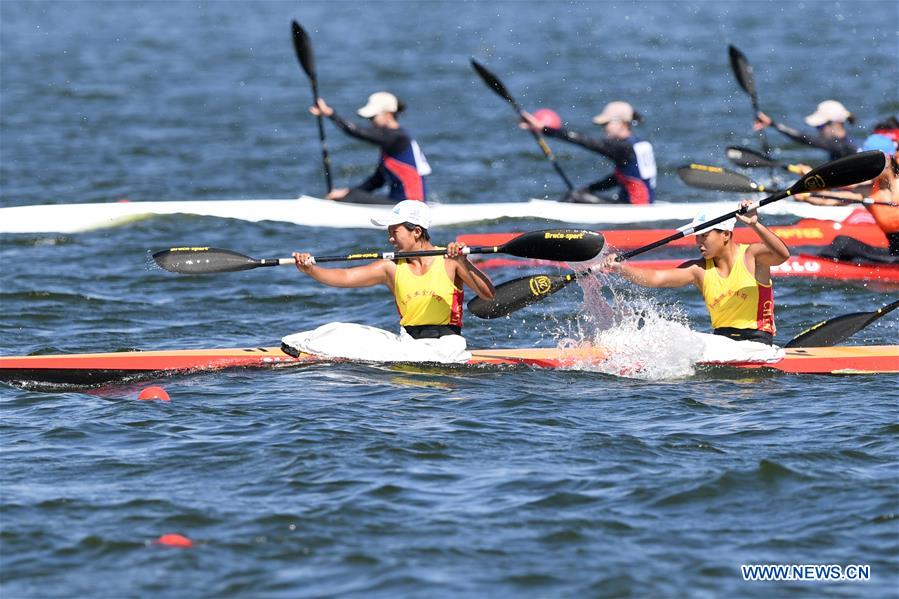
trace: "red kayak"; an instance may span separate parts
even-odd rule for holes
[[[886,248],[887,244],[886,236],[876,224],[850,224],[812,219],[804,219],[793,225],[785,226],[771,226],[770,229],[774,232],[790,247],[816,246],[828,246],[838,236],[848,236],[872,246]],[[607,245],[619,249],[631,249],[650,244],[671,234],[672,229],[636,229],[634,230],[618,230],[603,232]],[[461,235],[456,239],[471,246],[500,246],[521,233],[484,233]],[[741,227],[734,230],[734,237],[737,243],[752,243],[760,240],[751,229]],[[695,238],[688,236],[672,242],[668,245],[686,247],[695,246]]]
[[[854,281],[873,281],[889,284],[899,284],[899,264],[857,264],[850,262],[845,262],[808,254],[800,254],[791,257],[784,263],[771,269],[773,275],[779,277],[799,277]],[[492,258],[476,262],[482,268],[549,266],[569,267],[564,263],[536,260],[521,260],[502,258]],[[632,260],[627,263],[640,267],[656,269],[676,268],[688,259]]]

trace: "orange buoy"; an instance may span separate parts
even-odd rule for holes
[[[170,401],[170,396],[163,388],[156,386],[152,386],[146,388],[141,391],[138,397],[139,400],[151,400]]]
[[[182,535],[174,533],[169,533],[161,536],[157,539],[156,544],[180,548],[189,548],[193,547],[193,541],[190,539]]]

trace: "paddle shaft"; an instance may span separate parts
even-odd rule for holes
[[[496,76],[482,65],[473,59],[470,60],[473,67],[488,87],[509,103],[515,111],[518,116],[523,118],[524,110]],[[528,129],[540,147],[544,155],[550,162],[553,167],[562,179],[567,187],[571,191],[575,190],[573,184],[557,162],[554,154],[546,142],[543,136],[532,128],[528,126]]]
[[[319,96],[317,82],[317,77],[313,52],[309,36],[297,22],[293,20],[292,29],[295,52],[302,68],[310,82],[314,104],[318,101]],[[323,116],[320,114],[316,116],[322,155],[323,167],[328,192],[332,191],[333,186],[329,153],[326,142],[323,120]]]
[[[327,191],[330,193],[333,189],[333,183],[332,179],[330,159],[325,136],[323,119],[323,115],[319,114],[317,117],[317,121],[322,157],[324,174],[326,179]],[[319,96],[318,92],[317,81],[312,78],[311,85],[313,97],[316,102]]]
[[[747,206],[720,216],[705,222],[696,227],[687,225],[678,229],[676,233],[652,243],[618,255],[616,259],[620,262],[664,245],[676,240],[700,231],[710,228],[714,225],[733,218],[738,214],[744,214],[781,199],[793,194],[792,190],[785,190],[762,200],[757,201]]]
[[[741,88],[749,95],[754,113],[753,117],[754,121],[760,111],[755,85],[753,70],[746,57],[739,49],[732,45],[729,48],[729,53],[732,69]],[[765,130],[764,128],[759,131],[761,138],[765,157],[770,157],[770,148]]]
[[[367,260],[394,260],[433,256],[446,256],[446,249],[434,249],[403,252],[373,252],[344,255],[316,256],[311,256],[313,264],[344,261]],[[506,245],[501,246],[475,246],[462,248],[460,253],[464,255],[475,254],[489,254],[506,253]],[[294,258],[274,258],[272,259],[259,259],[259,266],[274,266],[295,264]]]
[[[718,191],[741,193],[778,193],[784,190],[776,189],[770,189],[737,172],[717,167],[695,163],[678,169],[678,173],[686,184],[703,189],[714,189]],[[892,202],[877,200],[868,197],[858,198],[847,198],[835,195],[814,191],[809,193],[822,198],[842,201],[848,203],[858,203],[866,205],[881,205],[895,207],[899,204]],[[687,173],[692,177],[702,177],[702,181],[691,180],[684,178]]]

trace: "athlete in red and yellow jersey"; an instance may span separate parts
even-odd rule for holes
[[[738,244],[733,241],[734,220],[725,221],[698,233],[695,238],[702,258],[685,262],[675,269],[655,270],[637,267],[616,261],[616,254],[609,255],[603,264],[607,271],[618,272],[628,279],[642,286],[658,288],[682,287],[692,283],[701,291],[707,307],[715,334],[726,336],[735,340],[749,340],[772,344],[775,332],[773,288],[770,272],[771,267],[781,264],[789,258],[789,250],[782,240],[760,222],[755,210],[735,217],[755,231],[762,243]],[[712,218],[700,214],[693,222],[693,227],[697,228]],[[740,206],[747,206],[751,203],[745,200]]]
[[[494,287],[489,277],[472,264],[464,253],[465,243],[454,242],[446,246],[446,256],[427,256],[395,260],[379,260],[362,266],[349,268],[325,268],[315,265],[310,254],[297,252],[293,254],[298,269],[321,283],[336,287],[367,287],[385,284],[394,295],[403,328],[413,339],[438,338],[447,335],[460,335],[462,326],[463,284],[468,286],[481,298],[488,300],[494,297]],[[439,249],[431,243],[428,229],[430,225],[429,207],[422,201],[404,200],[396,205],[387,221],[372,221],[378,225],[387,227],[389,241],[397,252],[406,252]]]

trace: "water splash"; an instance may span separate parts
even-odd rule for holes
[[[559,342],[559,348],[578,347],[592,345],[604,348],[609,354],[608,359],[599,364],[579,365],[580,368],[630,378],[649,380],[675,379],[692,376],[695,372],[695,365],[702,355],[702,344],[698,343],[685,314],[679,307],[660,304],[656,298],[632,286],[617,288],[611,284],[610,276],[603,274],[590,274],[578,279],[583,292],[584,300],[570,335]]]

